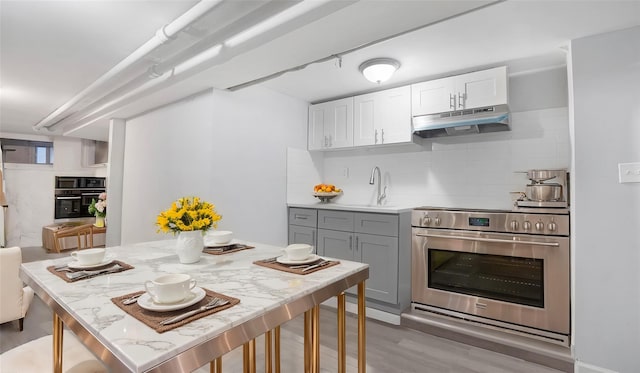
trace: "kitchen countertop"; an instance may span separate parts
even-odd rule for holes
[[[391,206],[384,205],[380,206],[372,205],[366,205],[330,203],[322,203],[318,202],[316,203],[288,203],[287,207],[304,208],[308,208],[330,210],[351,211],[364,212],[379,213],[396,214],[411,211],[420,206],[408,205],[403,206],[401,205],[389,205]]]

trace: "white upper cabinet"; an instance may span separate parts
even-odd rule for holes
[[[491,69],[414,84],[411,86],[412,92],[412,116],[423,115],[504,104],[507,104],[507,75],[506,66]]]
[[[314,105],[310,105],[309,112],[308,139],[308,150],[320,150],[341,148],[353,146],[353,97],[347,98]]]
[[[412,141],[410,86],[401,87],[354,97],[354,146],[406,143]]]
[[[449,78],[445,78],[414,84],[411,86],[412,92],[412,115],[420,115],[445,112],[455,110],[453,79]]]
[[[490,106],[503,104],[507,104],[507,73],[505,66],[471,73],[458,76],[455,85],[458,92],[457,103],[457,110]]]

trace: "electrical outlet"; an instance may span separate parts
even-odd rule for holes
[[[342,171],[342,175],[344,178],[348,178],[349,176],[349,168],[347,167],[343,167]]]
[[[619,183],[640,183],[640,162],[633,163],[618,163],[619,171]]]

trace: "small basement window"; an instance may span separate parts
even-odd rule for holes
[[[2,151],[2,159],[4,163],[38,164],[48,165],[52,165],[54,160],[53,143],[52,142],[12,139],[0,138],[0,147]]]

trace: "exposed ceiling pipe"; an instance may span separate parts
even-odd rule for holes
[[[220,19],[219,14],[226,15],[223,22],[217,21],[215,25],[207,23],[203,30],[198,42],[182,50],[168,58],[152,65],[139,75],[127,81],[119,81],[120,85],[98,99],[86,105],[82,108],[65,117],[61,117],[54,123],[47,127],[51,131],[68,124],[77,122],[96,110],[95,108],[104,106],[105,103],[110,102],[153,79],[159,78],[166,72],[171,70],[176,66],[229,37],[243,30],[239,25],[247,24],[246,19],[255,19],[265,13],[265,18],[272,16],[291,6],[292,2],[277,1],[263,2],[251,2],[253,6],[242,4],[231,4],[227,2],[219,6],[211,15],[213,19]],[[227,9],[233,9],[232,14],[228,14]],[[185,31],[192,28],[187,27]],[[256,21],[250,24],[260,22]]]
[[[241,46],[288,22],[330,2],[330,0],[306,0],[239,33],[229,38],[225,42],[217,44],[169,70],[157,78],[152,80],[97,108],[83,117],[73,122],[77,123],[70,129],[66,129],[63,135],[67,135],[87,126],[96,121],[115,112],[120,108],[122,103],[129,102],[175,82],[210,67],[212,63],[222,63],[245,51]],[[228,46],[228,41],[233,41],[233,47]],[[255,33],[256,27],[260,32]],[[66,124],[60,121],[61,126]]]
[[[62,115],[74,105],[102,86],[111,79],[118,75],[153,51],[173,38],[178,33],[186,27],[210,11],[224,0],[202,0],[180,16],[170,23],[157,30],[154,36],[111,69],[87,87],[33,126],[34,130],[39,130],[45,127],[49,127],[56,123]]]
[[[65,136],[89,125],[100,119],[113,113],[119,109],[121,103],[126,102],[130,102],[144,95],[162,85],[165,85],[175,78],[188,72],[194,68],[207,62],[220,55],[223,48],[222,44],[218,44],[195,56],[163,74],[157,78],[150,81],[136,88],[101,106],[77,121],[76,125],[62,133]]]

